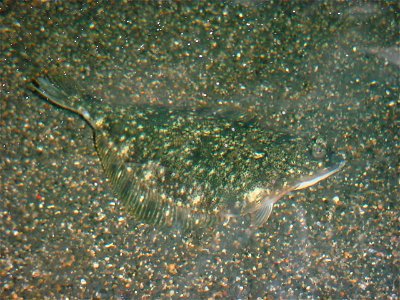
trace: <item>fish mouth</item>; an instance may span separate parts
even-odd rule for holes
[[[242,215],[250,214],[251,218],[251,226],[255,227],[259,227],[265,224],[268,220],[271,214],[274,204],[280,199],[289,193],[293,191],[304,189],[312,186],[324,180],[342,170],[346,163],[345,161],[341,161],[341,162],[330,167],[319,170],[313,174],[297,179],[279,189],[272,191],[265,189],[259,188],[248,194],[253,196],[247,197],[249,201],[242,211]]]

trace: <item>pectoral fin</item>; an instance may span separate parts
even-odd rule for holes
[[[250,214],[251,218],[251,225],[255,227],[259,227],[266,223],[270,216],[274,205],[278,200],[287,194],[295,189],[298,185],[292,185],[282,189],[278,190],[273,193],[261,194],[260,200],[249,204],[247,206],[242,212],[242,214]]]
[[[274,197],[267,197],[260,203],[258,203],[256,208],[251,214],[251,222],[252,226],[258,227],[262,225],[267,222],[271,214],[275,201]]]

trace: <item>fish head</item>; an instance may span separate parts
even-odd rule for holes
[[[279,143],[278,150],[284,150],[276,157],[280,159],[270,162],[273,171],[269,175],[269,181],[264,182],[260,181],[258,186],[248,190],[244,195],[245,203],[242,210],[242,214],[251,214],[252,225],[258,227],[263,225],[268,219],[272,211],[273,205],[280,199],[289,193],[293,191],[307,188],[314,185],[336,173],[344,167],[344,160],[338,155],[333,152],[326,141],[320,137],[309,139],[291,138],[287,138]]]

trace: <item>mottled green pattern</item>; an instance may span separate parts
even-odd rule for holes
[[[204,107],[188,109],[138,105],[120,108],[102,104],[88,97],[80,96],[78,91],[72,86],[60,82],[54,83],[44,78],[38,78],[33,88],[48,99],[52,103],[81,115],[94,130],[96,147],[106,173],[110,180],[116,194],[138,220],[149,223],[175,225],[190,229],[194,226],[207,226],[226,217],[230,208],[234,206],[244,206],[246,195],[256,188],[266,188],[279,185],[319,168],[321,162],[312,160],[308,144],[298,138],[294,138],[281,131],[269,129],[259,123],[256,117],[223,106],[211,108]]]
[[[158,107],[145,108],[136,106],[126,110],[115,109],[115,113],[105,118],[102,127],[121,151],[121,158],[127,162],[140,165],[150,171],[157,186],[161,187],[166,193],[174,198],[187,202],[187,197],[202,197],[201,205],[210,209],[210,205],[221,204],[221,198],[232,197],[239,200],[250,189],[256,186],[266,186],[275,180],[287,178],[290,169],[297,176],[306,169],[311,169],[317,165],[310,165],[310,152],[302,140],[291,138],[286,134],[261,127],[256,120],[250,120],[243,114],[233,121],[229,116],[230,111],[210,113],[208,109],[192,110],[170,109]],[[116,115],[125,117],[116,119]]]

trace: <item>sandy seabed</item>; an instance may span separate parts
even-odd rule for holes
[[[114,4],[4,1],[0,6],[1,65],[0,134],[0,297],[6,299],[166,299],[244,299],[363,298],[398,299],[399,283],[399,121],[399,8],[395,1],[348,2],[318,1],[312,5],[297,1],[280,4],[261,1],[242,1],[188,4],[170,1],[149,1]],[[50,105],[27,89],[30,79],[42,72],[64,74],[78,81],[93,95],[111,105],[141,103],[185,106],[227,103],[262,116],[272,126],[298,136],[324,138],[332,151],[346,158],[347,165],[339,174],[309,189],[293,193],[279,202],[266,226],[256,230],[242,227],[240,223],[195,236],[175,229],[161,229],[135,221],[124,209],[113,195],[96,154],[90,130],[83,120]]]

